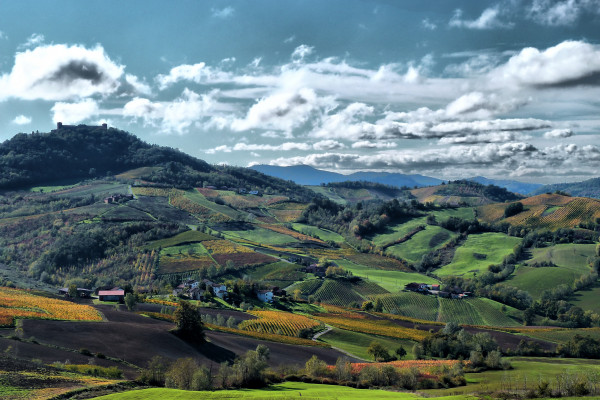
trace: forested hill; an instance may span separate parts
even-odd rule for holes
[[[171,148],[151,145],[142,141],[130,133],[113,128],[107,129],[100,127],[80,125],[75,127],[66,127],[46,133],[18,134],[0,145],[0,188],[13,188],[62,179],[87,178],[125,171],[129,169],[143,166],[156,165],[170,161],[189,166],[199,171],[208,172],[214,169],[209,164]]]
[[[288,181],[268,176],[256,171],[239,167],[225,167],[212,165],[172,148],[148,144],[130,133],[118,129],[95,126],[80,125],[78,126],[65,126],[47,133],[20,133],[0,144],[0,189],[16,189],[49,182],[73,179],[86,179],[116,174],[139,167],[160,167],[139,178],[152,182],[182,188],[201,187],[205,185],[236,187],[289,194],[296,199],[309,200],[316,195],[312,191]]]
[[[600,198],[600,177],[598,177],[579,182],[547,185],[540,188],[533,193],[536,194],[540,194],[548,192],[554,192],[559,191],[566,192],[577,197],[583,197]]]

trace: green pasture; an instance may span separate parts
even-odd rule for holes
[[[522,357],[509,358],[514,369],[503,371],[486,371],[478,373],[466,373],[467,386],[445,389],[423,390],[427,395],[438,396],[449,394],[464,396],[476,393],[490,393],[510,388],[514,390],[522,390],[526,388],[535,388],[540,380],[547,380],[552,388],[556,388],[557,377],[566,374],[573,376],[581,374],[600,374],[600,360],[547,358]],[[599,399],[599,397],[571,397],[566,399]]]
[[[414,355],[411,350],[416,342],[408,340],[397,339],[369,334],[354,332],[337,328],[335,328],[327,333],[319,337],[319,341],[327,343],[334,347],[342,350],[358,358],[373,362],[373,358],[367,352],[369,345],[374,341],[381,343],[392,354],[395,350],[401,346],[407,351],[407,355],[402,359],[410,360],[414,359]]]
[[[74,184],[70,184],[62,185],[50,186],[52,185],[46,186],[39,186],[33,187],[29,189],[30,192],[49,193],[69,189],[74,187],[78,185],[78,183]]]
[[[462,219],[471,220],[475,218],[474,209],[471,207],[462,207],[458,208],[450,208],[428,212],[433,215],[434,215],[437,221],[441,222],[451,217],[461,218]]]
[[[193,230],[189,230],[169,238],[162,239],[151,242],[145,247],[151,249],[164,248],[178,246],[184,244],[191,243],[195,243],[207,240],[212,240],[217,238],[212,236],[205,233]]]
[[[195,255],[200,256],[204,255],[208,256],[209,254],[206,248],[200,243],[188,243],[185,244],[163,248],[160,252],[161,256],[165,256],[175,258],[182,256],[186,257]]]
[[[535,263],[550,262],[558,267],[536,267],[520,266],[514,275],[506,283],[510,285],[529,292],[535,299],[539,298],[542,292],[557,285],[557,282],[571,285],[578,278],[590,272],[587,260],[595,254],[595,244],[559,244],[549,247],[532,249],[532,258],[525,263],[531,265]]]
[[[82,185],[73,187],[72,190],[66,189],[67,191],[60,194],[69,197],[81,197],[90,195],[94,195],[98,198],[115,194],[129,194],[129,185],[125,184],[110,182],[105,182],[101,183],[93,183],[90,185]]]
[[[317,237],[324,241],[332,241],[338,243],[342,243],[345,241],[343,237],[337,233],[332,231],[319,228],[309,225],[298,223],[293,223],[292,225],[293,229],[301,233],[306,234]]]
[[[306,186],[311,190],[328,198],[328,199],[340,204],[345,205],[349,202],[348,201],[336,193],[333,188],[324,187],[322,186]]]
[[[186,191],[185,195],[188,199],[217,213],[223,214],[235,220],[239,219],[243,217],[242,213],[226,205],[217,204],[209,200],[203,195],[195,190],[190,191]]]
[[[482,234],[469,235],[467,239],[463,245],[457,248],[452,262],[437,270],[436,274],[440,276],[457,275],[472,275],[470,274],[486,271],[489,265],[494,264],[500,264],[505,257],[513,252],[514,246],[518,244],[522,239],[510,236],[500,233],[484,233]]]
[[[536,262],[549,261],[560,267],[568,268],[581,273],[585,273],[589,272],[588,263],[588,258],[595,256],[595,252],[596,244],[558,244],[550,247],[532,249],[532,258],[528,260],[528,264]]]
[[[421,225],[426,225],[426,217],[420,217],[411,219],[399,224],[393,225],[388,226],[385,233],[375,235],[371,239],[374,244],[378,246],[382,246],[393,242],[405,236],[416,228]]]
[[[579,291],[576,292],[570,302],[576,306],[578,306],[585,310],[590,310],[596,313],[600,313],[600,286],[595,287]]]
[[[262,244],[271,245],[279,245],[298,242],[298,240],[288,235],[283,234],[267,229],[256,227],[250,230],[222,231],[224,235],[233,240],[236,238],[243,239]]]
[[[298,265],[283,261],[273,263],[264,265],[247,270],[243,272],[256,281],[271,281],[275,280],[288,281],[300,281],[307,275],[298,269],[302,268]]]
[[[387,248],[386,252],[392,255],[413,263],[419,262],[425,254],[441,247],[451,239],[458,235],[438,226],[427,225],[425,229],[417,233],[408,241]]]
[[[592,337],[597,340],[600,340],[600,328],[594,328],[565,329],[549,330],[533,329],[522,334],[530,337],[537,338],[559,344],[568,342],[572,338],[577,335]]]
[[[376,269],[362,265],[346,260],[335,260],[335,263],[347,270],[351,271],[353,275],[362,277],[376,283],[385,289],[393,293],[402,290],[406,284],[411,282],[428,283],[438,283],[435,279],[415,272],[410,272]]]
[[[249,399],[282,400],[286,399],[322,400],[361,399],[369,400],[374,399],[394,399],[405,400],[420,399],[424,398],[415,393],[398,392],[370,389],[356,389],[344,386],[315,384],[296,382],[287,382],[261,389],[247,389],[216,391],[186,391],[174,389],[155,388],[130,391],[112,394],[95,398],[105,400],[187,400],[214,399]],[[427,397],[432,400],[467,400],[471,397],[457,396],[445,396],[439,397]]]

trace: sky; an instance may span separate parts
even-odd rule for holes
[[[131,132],[147,142],[174,147],[211,163],[247,166],[258,164],[305,165],[336,172],[379,171],[422,174],[448,180],[476,176],[544,183],[579,181],[600,175],[600,0],[327,0],[207,0],[201,1],[115,0],[0,0],[0,142],[20,132],[48,132],[57,123],[107,125]]]

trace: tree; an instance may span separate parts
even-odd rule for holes
[[[183,390],[189,390],[192,388],[192,384],[194,373],[198,367],[195,361],[191,358],[182,358],[176,360],[170,367],[167,372],[165,378],[165,386],[171,388],[175,388]]]
[[[517,203],[512,203],[507,206],[504,212],[504,217],[507,218],[516,215],[520,213],[524,210],[523,204],[520,202],[515,202]]]
[[[293,292],[293,297],[295,301],[297,301],[301,299],[301,293],[302,293],[300,289],[295,289]]]
[[[78,293],[76,284],[70,284],[68,290],[69,297],[74,298],[78,297]]]
[[[363,303],[361,307],[363,310],[368,311],[372,310],[374,306],[372,301],[368,300],[364,302]]]
[[[407,353],[403,346],[399,346],[395,351],[395,355],[396,354],[398,359],[402,359]]]
[[[385,361],[389,359],[389,353],[381,343],[373,340],[367,350],[367,353],[373,357],[375,362],[376,361],[381,360],[381,361]]]
[[[202,323],[200,314],[197,307],[186,301],[180,301],[178,306],[174,313],[176,325],[176,333],[181,336],[188,339],[200,340],[204,339],[203,323]]]
[[[377,312],[383,312],[383,303],[381,299],[379,298],[377,298],[374,305],[374,311]]]
[[[317,356],[313,355],[305,364],[305,369],[307,374],[313,377],[321,377],[326,375],[328,371],[327,365],[324,360],[319,360]]]
[[[137,299],[134,293],[127,293],[125,296],[124,301],[126,306],[129,311],[133,311],[134,310],[137,303]]]

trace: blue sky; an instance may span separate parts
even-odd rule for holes
[[[172,146],[212,163],[294,165],[303,164],[340,172],[363,170],[417,173],[449,179],[478,175],[544,183],[583,180],[600,174],[600,0],[412,1],[393,0],[293,1],[274,0],[232,1],[0,1],[0,140],[8,139],[18,132],[49,131],[58,120],[66,124],[107,124],[134,133],[148,142]]]

